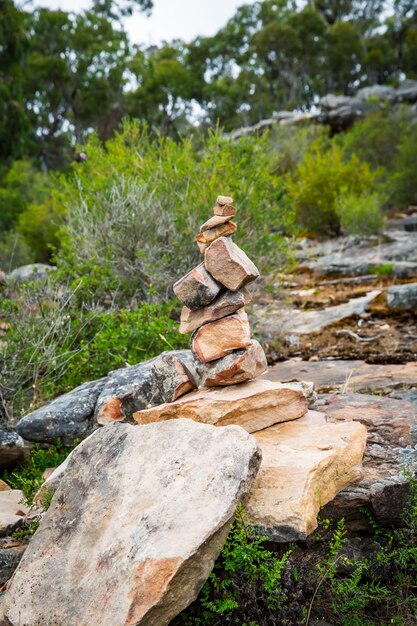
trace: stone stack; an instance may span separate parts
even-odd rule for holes
[[[259,272],[255,265],[233,241],[231,237],[237,230],[237,226],[231,219],[238,213],[230,196],[219,196],[213,210],[214,216],[202,225],[196,239],[200,251],[204,256],[204,261],[174,284],[174,292],[184,305],[181,315],[180,333],[184,334],[192,332],[191,347],[196,359],[206,367],[202,385],[209,387],[233,385],[251,380],[262,374],[268,367],[263,349],[257,341],[253,339],[248,319],[244,307],[251,302],[251,297],[245,286],[258,278]]]

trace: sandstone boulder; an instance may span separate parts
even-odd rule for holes
[[[239,247],[232,241],[230,237],[220,237],[209,246],[205,252],[205,266],[208,272],[220,283],[232,291],[236,291],[248,283],[258,278],[259,272],[255,265]]]
[[[199,233],[195,238],[198,243],[206,244],[210,244],[214,241],[220,237],[226,237],[231,235],[235,233],[237,229],[237,225],[232,221],[228,221],[228,222],[221,224],[209,229],[207,229]]]
[[[186,420],[140,426],[117,424],[99,429],[79,451],[74,453],[50,506],[19,564],[5,596],[4,611],[9,624],[31,626],[90,626],[99,622],[101,626],[130,625],[165,626],[196,597],[210,572],[227,535],[237,504],[248,491],[259,467],[260,455],[255,440],[237,426],[220,429]]]
[[[182,303],[191,309],[198,309],[207,305],[216,297],[219,292],[221,287],[208,272],[203,262],[174,284],[173,288],[176,295]]]
[[[10,533],[22,524],[28,511],[28,509],[24,502],[26,501],[22,491],[14,489],[7,490],[0,491],[0,536],[4,536]]]
[[[264,373],[268,369],[265,353],[258,341],[252,340],[250,345],[244,350],[233,352],[225,357],[207,364],[207,372],[203,379],[203,385],[206,387],[211,387],[229,385],[245,382],[253,379]]]
[[[250,303],[252,298],[249,292],[245,288],[235,292],[227,290],[221,292],[210,304],[203,308],[199,309],[193,311],[187,307],[183,307],[181,314],[181,318],[180,333],[185,334],[193,331],[208,322],[214,321],[231,314]]]
[[[188,418],[196,421],[219,426],[234,424],[241,426],[249,432],[255,432],[280,422],[294,420],[305,414],[307,410],[306,393],[302,387],[288,386],[259,379],[254,381],[221,388],[204,388],[185,395],[175,402],[162,405],[134,413],[133,417],[137,423],[142,424],[180,418]]]
[[[305,539],[317,526],[317,515],[321,507],[334,497],[342,489],[348,485],[359,480],[361,476],[361,463],[366,441],[366,428],[359,423],[343,422],[335,424],[327,423],[325,414],[310,411],[303,417],[295,421],[276,425],[256,433],[255,437],[262,450],[262,465],[253,485],[246,506],[248,521],[273,541],[284,542]]]
[[[23,440],[17,432],[13,431],[7,431],[1,428],[0,429],[0,468],[6,468],[23,461],[25,456],[25,445]]]
[[[200,362],[205,363],[219,359],[225,356],[234,350],[244,349],[250,345],[251,341],[251,332],[249,322],[246,314],[241,308],[237,313],[206,324],[199,328],[194,334],[192,338],[192,350]]]
[[[72,445],[76,439],[84,437],[95,425],[93,417],[97,400],[104,387],[106,378],[86,383],[55,399],[46,405],[24,416],[16,425],[17,432],[26,440],[35,442],[54,443],[59,439],[64,445]]]

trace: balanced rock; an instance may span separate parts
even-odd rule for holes
[[[220,237],[209,246],[205,252],[205,266],[208,272],[220,283],[232,291],[236,291],[248,283],[258,278],[259,272],[255,265],[241,249],[228,237]]]
[[[274,541],[285,542],[305,539],[317,526],[317,515],[321,507],[334,498],[337,493],[350,484],[358,481],[361,477],[361,462],[365,448],[367,432],[365,427],[361,424],[353,422],[328,423],[324,414],[310,411],[303,417],[293,422],[273,426],[255,434],[256,439],[262,450],[262,465],[251,491],[246,506],[247,520],[262,533]]]
[[[232,386],[207,389],[203,388],[185,395],[175,402],[162,405],[134,413],[133,418],[137,423],[142,424],[181,418],[186,418],[212,425],[223,426],[235,424],[252,433],[280,422],[297,419],[307,412],[307,405],[305,392],[302,388],[295,385],[284,385],[260,379]]]
[[[204,263],[201,263],[182,278],[174,284],[173,288],[176,295],[189,309],[197,309],[207,305],[216,297],[219,292],[221,287],[206,270]]]
[[[219,225],[199,233],[195,238],[198,243],[207,244],[211,244],[215,240],[222,236],[226,237],[231,235],[235,233],[237,229],[237,225],[231,221]]]
[[[203,380],[203,385],[207,387],[211,387],[237,384],[251,380],[264,373],[268,368],[265,354],[263,349],[259,342],[253,339],[248,348],[234,352],[221,359],[207,364],[207,372]]]
[[[186,334],[195,330],[204,324],[224,317],[233,313],[242,308],[251,302],[252,298],[249,292],[245,288],[235,292],[228,290],[222,291],[208,306],[196,310],[192,310],[187,307],[183,307],[181,314],[181,322],[179,330],[181,334]]]
[[[251,332],[249,322],[246,314],[242,308],[237,313],[206,324],[197,329],[192,338],[192,350],[200,362],[205,363],[222,358],[234,350],[242,349],[248,347],[251,341]]]
[[[232,218],[232,216],[219,216],[215,215],[204,223],[200,228],[200,232],[204,232],[205,231],[216,227],[220,225],[230,221]]]
[[[16,570],[4,598],[5,621],[12,626],[25,625],[88,626],[99,623],[103,626],[165,626],[196,597],[209,574],[226,538],[237,504],[248,491],[260,464],[260,454],[255,440],[238,427],[219,429],[185,420],[142,427],[118,424],[99,429],[79,452],[75,451],[48,509]]]
[[[233,206],[233,198],[228,196],[217,196],[216,204],[213,209],[214,214],[218,216],[226,216],[233,217],[237,214],[237,209]]]

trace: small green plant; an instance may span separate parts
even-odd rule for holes
[[[56,447],[43,448],[38,445],[35,445],[29,458],[23,466],[13,470],[4,470],[1,476],[13,489],[20,489],[24,494],[27,504],[32,505],[34,496],[43,482],[42,474],[48,468],[59,466],[66,458],[74,447],[66,447],[59,445]],[[44,502],[48,505],[48,496]]]
[[[369,266],[369,273],[375,274],[380,277],[384,277],[391,276],[393,272],[393,265],[389,263],[385,264],[377,265],[373,265]]]

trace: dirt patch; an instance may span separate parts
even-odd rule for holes
[[[417,319],[411,315],[393,315],[389,316],[374,314],[367,316],[355,317],[341,322],[325,329],[320,332],[304,336],[292,336],[284,341],[272,341],[265,346],[269,363],[272,364],[293,357],[301,357],[305,360],[311,359],[320,360],[333,358],[338,359],[362,359],[369,363],[402,363],[417,360]]]

